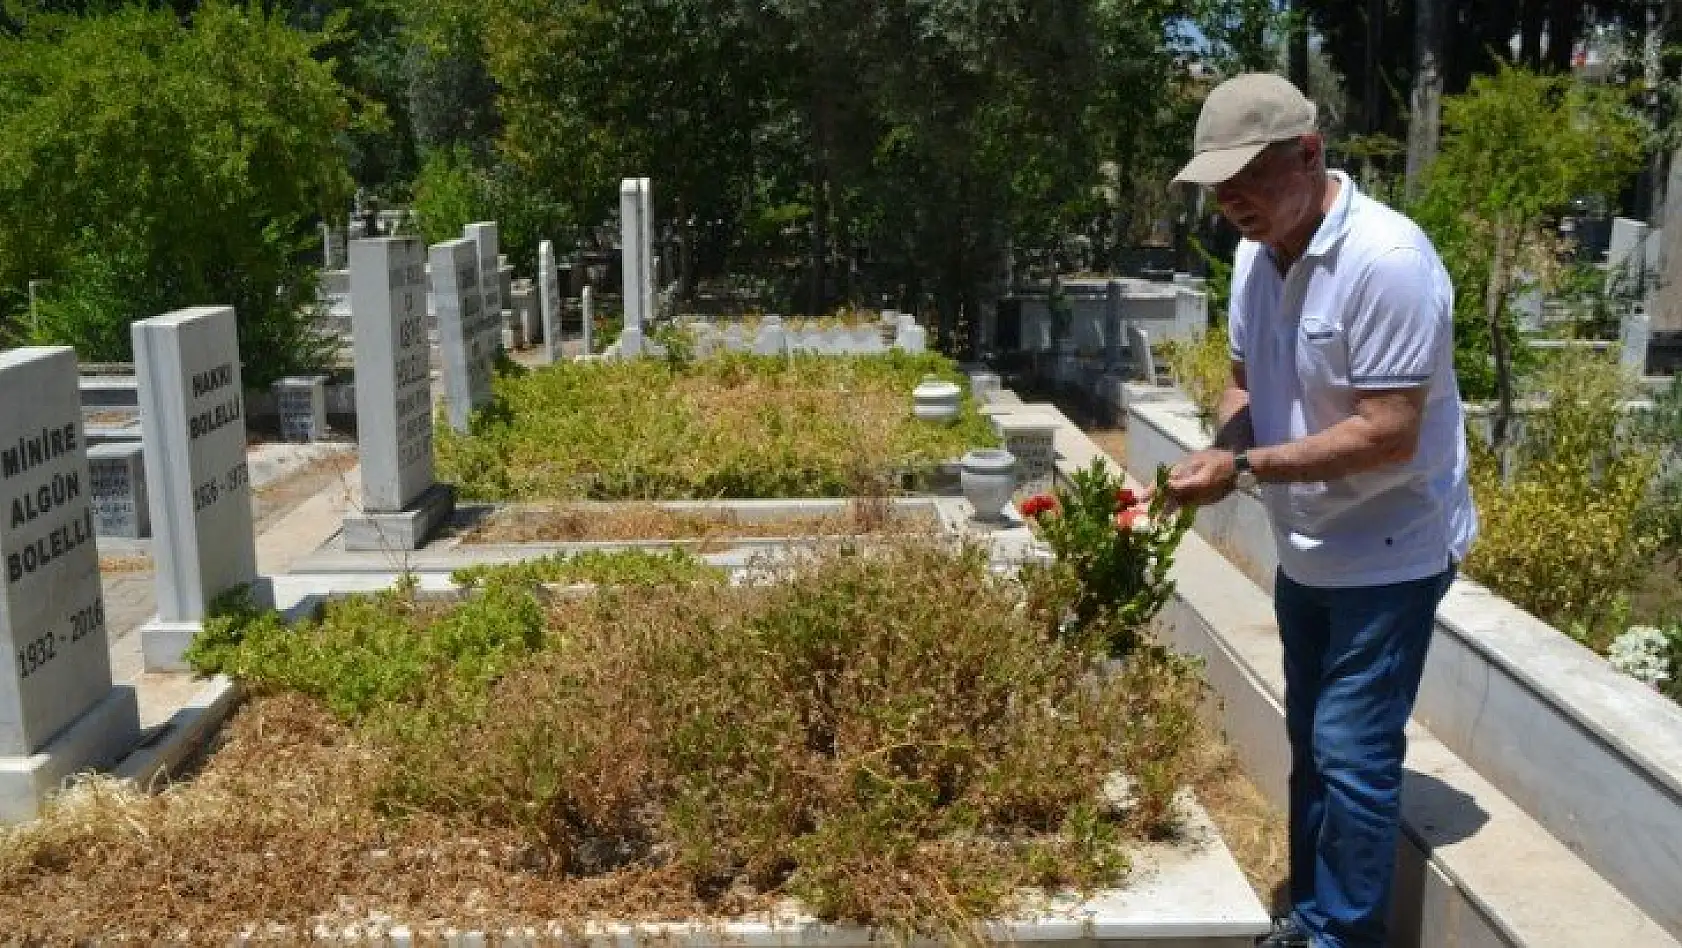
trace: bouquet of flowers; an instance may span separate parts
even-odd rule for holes
[[[1031,496],[1019,504],[1019,510],[1054,555],[1053,569],[1068,591],[1056,618],[1059,634],[1089,635],[1101,631],[1113,656],[1124,656],[1138,644],[1143,627],[1164,607],[1174,587],[1168,576],[1173,554],[1195,515],[1191,508],[1171,509],[1166,485],[1167,468],[1158,468],[1155,489],[1148,500],[1141,498],[1098,457],[1088,469],[1074,473],[1072,488]]]

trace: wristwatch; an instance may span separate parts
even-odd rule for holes
[[[1241,451],[1234,455],[1235,485],[1240,490],[1251,491],[1256,488],[1258,481],[1250,462],[1247,451]]]

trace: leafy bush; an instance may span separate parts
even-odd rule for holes
[[[171,11],[130,6],[109,15],[57,19],[17,37],[0,30],[0,207],[0,287],[45,279],[33,341],[74,345],[84,360],[125,361],[132,357],[128,323],[187,305],[219,302],[235,307],[245,379],[257,387],[280,375],[317,368],[327,351],[311,328],[317,284],[305,250],[315,239],[314,220],[344,205],[351,187],[338,134],[373,117],[353,113],[347,92],[313,53],[327,38],[290,29],[281,17],[213,2],[196,11],[188,26]]]
[[[1193,402],[1206,431],[1212,430],[1221,398],[1232,381],[1232,361],[1229,336],[1226,328],[1221,326],[1201,334],[1189,343],[1172,340],[1164,344],[1167,358],[1176,383]]]
[[[1641,442],[1619,411],[1633,389],[1617,365],[1593,353],[1569,350],[1547,364],[1531,381],[1539,408],[1527,418],[1509,475],[1503,480],[1497,458],[1474,436],[1471,480],[1482,525],[1480,535],[1465,564],[1469,574],[1542,619],[1602,651],[1620,628],[1628,597],[1650,565],[1663,533],[1644,511],[1658,465],[1657,452]]]
[[[1100,636],[1113,656],[1129,655],[1140,643],[1142,628],[1157,615],[1172,594],[1173,584],[1168,578],[1176,548],[1196,516],[1193,508],[1168,509],[1167,468],[1160,469],[1153,498],[1143,504],[1126,485],[1123,476],[1109,474],[1103,458],[1096,458],[1088,469],[1074,473],[1072,489],[1057,489],[1055,496],[1042,495],[1026,500],[1022,511],[1051,548],[1055,559],[1048,576],[1037,577],[1031,567],[1029,577],[1046,580],[1045,589],[1063,591],[1061,604],[1040,603],[1039,611],[1057,635]]]
[[[953,363],[941,356],[894,353],[868,357],[723,355],[690,365],[675,365],[653,359],[563,363],[496,382],[503,411],[480,415],[465,438],[442,426],[436,433],[440,476],[457,483],[465,496],[490,500],[667,499],[734,497],[836,497],[856,492],[861,482],[924,471],[973,447],[996,444],[996,434],[966,397],[960,422],[949,427],[914,419],[910,392],[925,374],[961,382]]]

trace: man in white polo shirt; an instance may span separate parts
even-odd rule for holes
[[[1314,105],[1278,75],[1250,74],[1228,80],[1209,93],[1197,125],[1193,158],[1175,179],[1212,187],[1223,213],[1245,237],[1235,255],[1229,317],[1233,378],[1219,406],[1216,446],[1187,456],[1170,474],[1170,491],[1184,504],[1215,503],[1237,487],[1259,490],[1274,529],[1280,564],[1273,597],[1285,655],[1287,726],[1293,756],[1290,782],[1291,910],[1261,943],[1269,948],[1381,948],[1384,944],[1397,837],[1405,726],[1418,688],[1436,609],[1477,530],[1467,481],[1463,417],[1453,366],[1453,286],[1427,236],[1407,218],[1359,192],[1344,173],[1326,171]]]

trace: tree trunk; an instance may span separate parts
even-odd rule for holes
[[[1291,30],[1288,46],[1288,78],[1306,96],[1312,97],[1309,85],[1309,33],[1307,17],[1307,5],[1305,0],[1293,0]]]
[[[1443,0],[1415,0],[1415,58],[1414,81],[1410,105],[1409,139],[1407,156],[1405,194],[1409,201],[1419,196],[1422,187],[1425,171],[1435,157],[1440,137],[1440,108],[1443,85],[1443,60],[1444,12]]]
[[[1516,236],[1513,224],[1504,212],[1496,217],[1494,238],[1495,242],[1486,292],[1486,315],[1491,336],[1491,350],[1494,358],[1498,403],[1492,426],[1492,443],[1499,457],[1506,444],[1508,429],[1513,409],[1512,375],[1510,354],[1507,349],[1503,314],[1506,292],[1506,261]]]
[[[1571,68],[1575,42],[1582,23],[1583,0],[1552,0],[1549,15],[1549,42],[1545,65],[1550,72],[1567,73]]]
[[[1367,0],[1365,29],[1363,118],[1365,131],[1370,134],[1379,132],[1382,128],[1383,84],[1380,63],[1380,51],[1383,41],[1383,26],[1387,11],[1386,0]]]
[[[1520,45],[1518,63],[1533,70],[1540,70],[1542,63],[1541,39],[1546,13],[1547,0],[1525,0],[1521,16],[1520,29]]]

